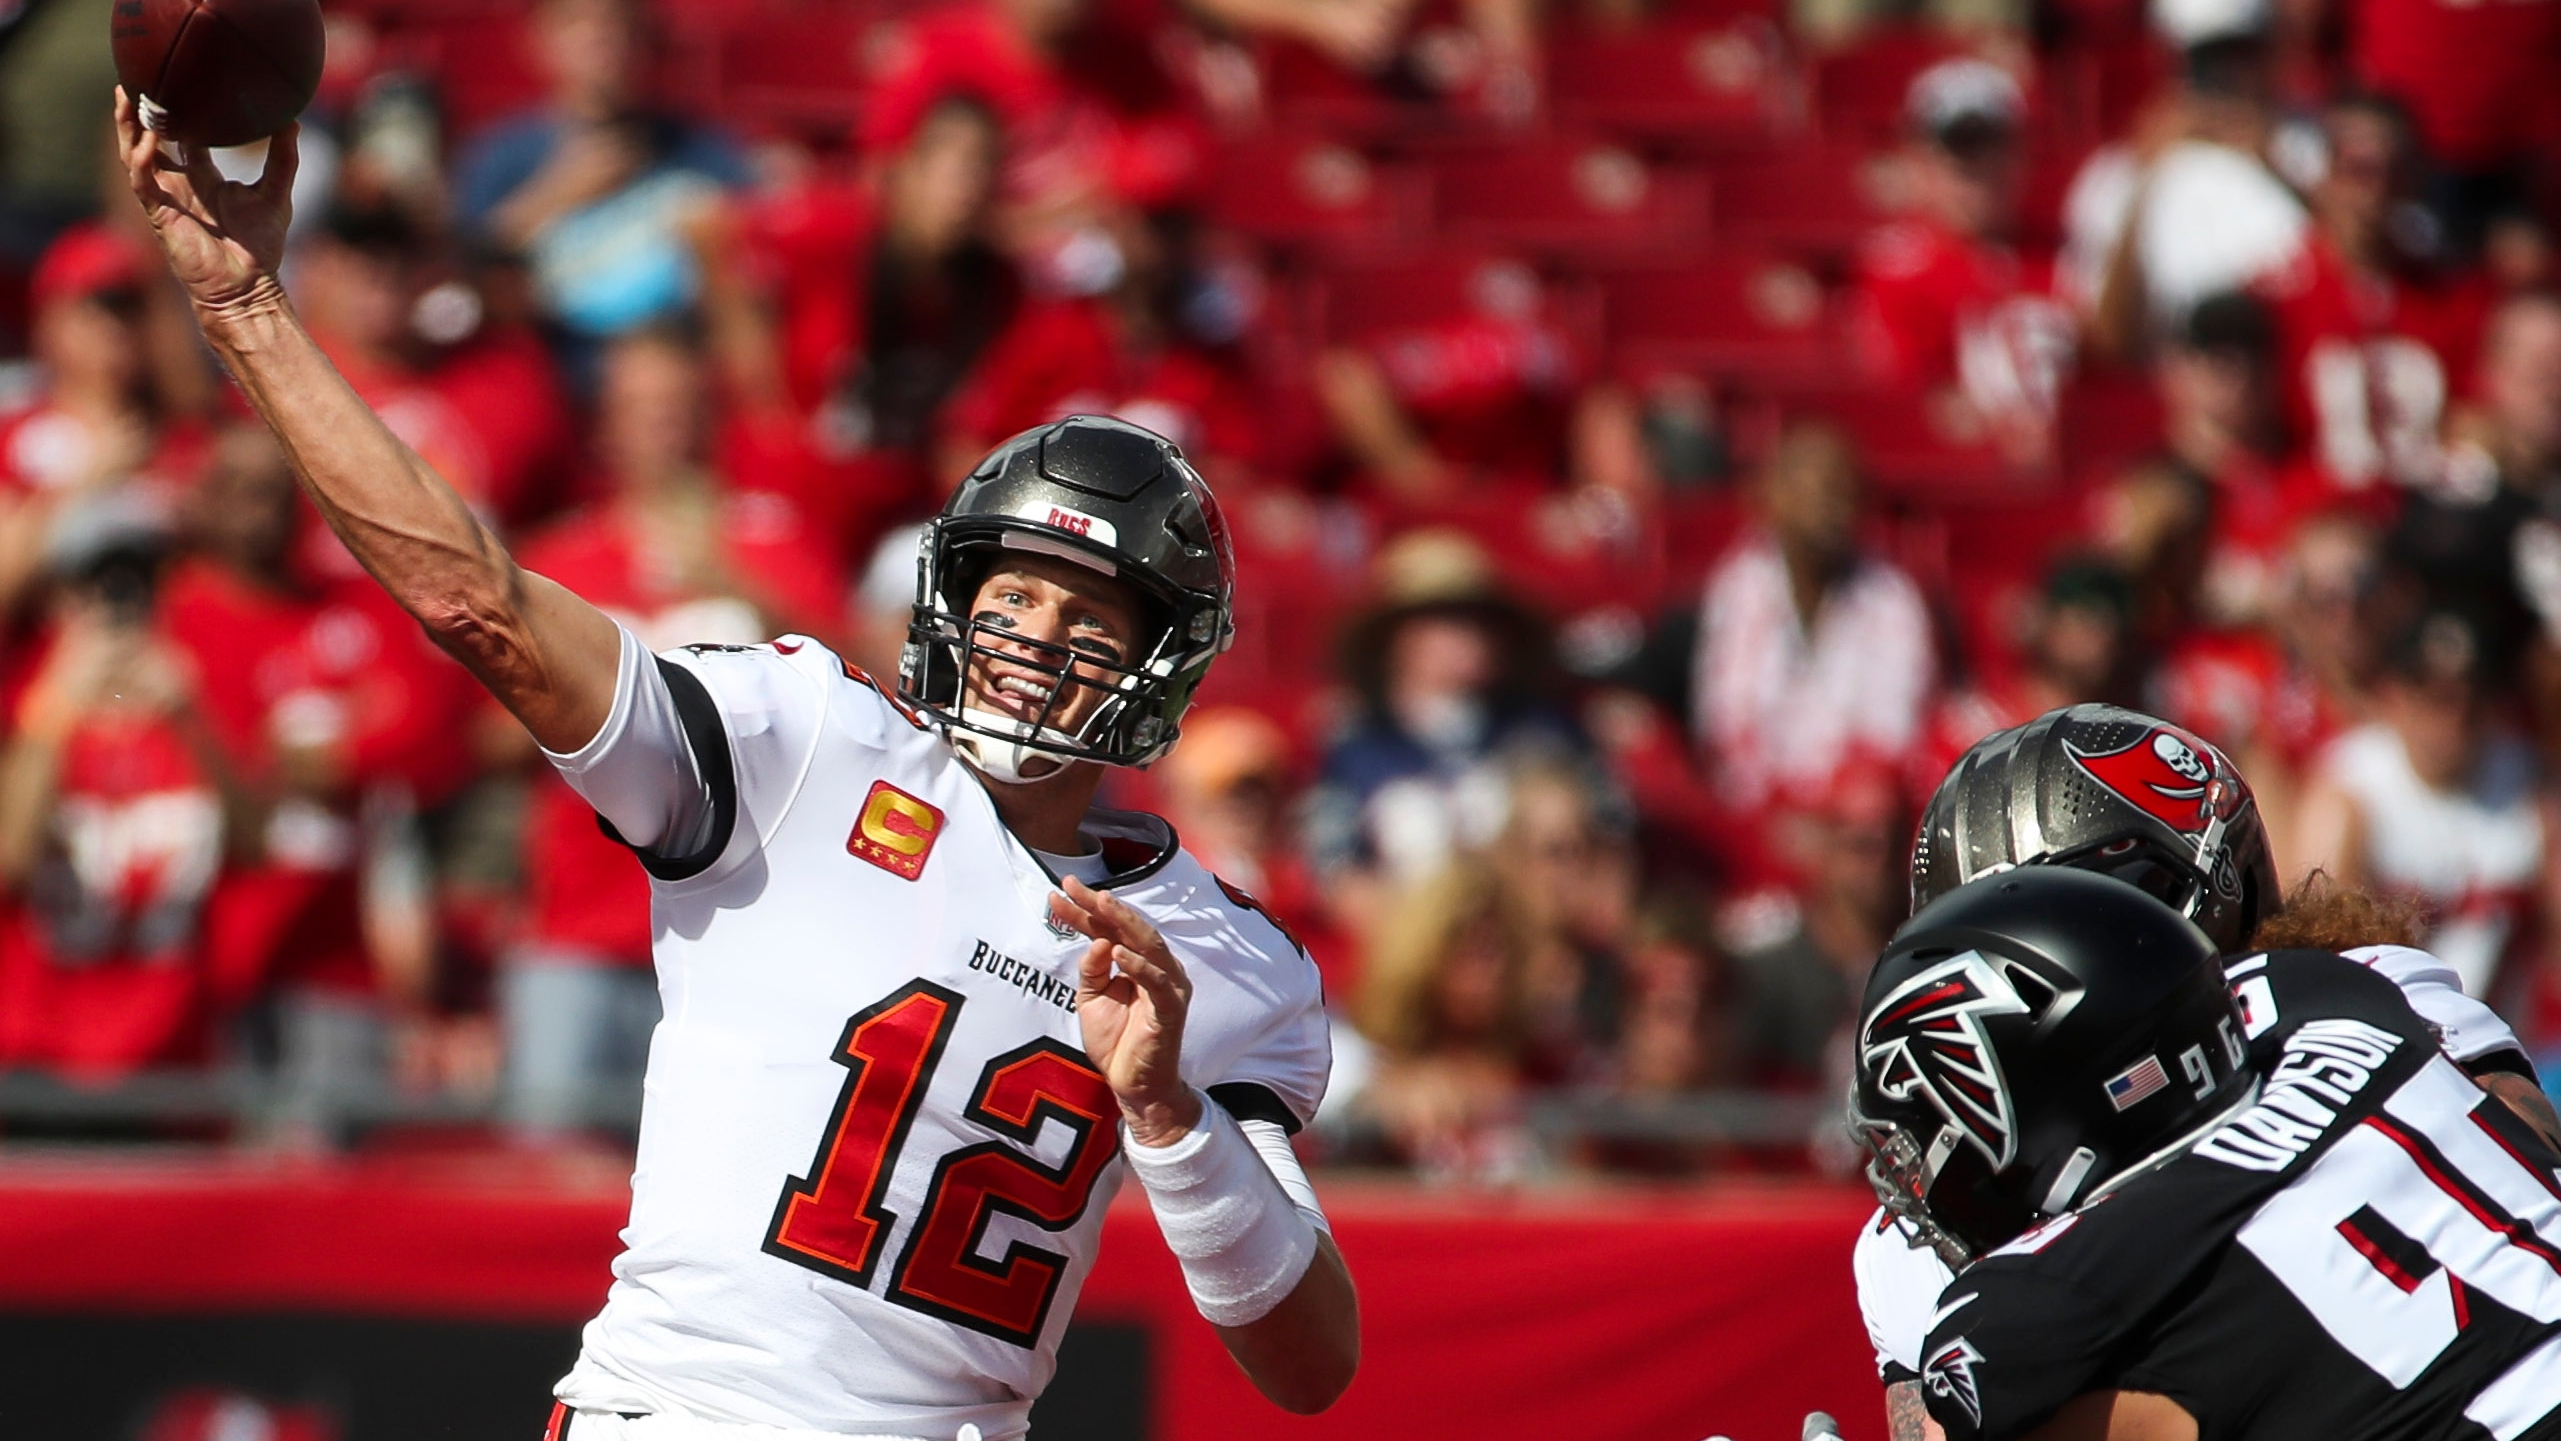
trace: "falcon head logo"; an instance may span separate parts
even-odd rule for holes
[[[1977,1427],[1981,1425],[1983,1415],[1979,1389],[1973,1368],[1983,1360],[1981,1354],[1961,1337],[1950,1341],[1929,1356],[1923,1368],[1923,1380],[1930,1393],[1950,1400],[1962,1408]]]
[[[2124,748],[2102,753],[2088,752],[2066,741],[2063,749],[2083,772],[2131,804],[2185,835],[2202,834],[2214,820],[2230,820],[2250,793],[2219,752],[2179,728],[2158,725]]]
[[[1941,1139],[1929,1149],[1941,1158],[1958,1142],[1971,1144],[1995,1172],[2015,1158],[2016,1138],[2013,1108],[1998,1061],[1981,1027],[1985,1017],[2030,1012],[2010,982],[1977,951],[1968,951],[1932,966],[1896,988],[1868,1014],[1859,1032],[1860,1065],[1884,1096],[1899,1101],[1921,1096],[1945,1121]]]

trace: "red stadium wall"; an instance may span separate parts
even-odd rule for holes
[[[1502,1196],[1338,1187],[1329,1198],[1338,1238],[1360,1284],[1367,1349],[1360,1380],[1337,1409],[1318,1419],[1291,1419],[1257,1399],[1197,1318],[1141,1204],[1118,1205],[1078,1319],[1144,1326],[1152,1348],[1152,1441],[1325,1441],[1329,1438],[1624,1441],[1793,1441],[1806,1409],[1834,1411],[1852,1441],[1878,1435],[1878,1396],[1854,1309],[1846,1255],[1868,1200],[1840,1189],[1732,1184],[1683,1195]],[[301,1166],[239,1162],[13,1163],[0,1171],[0,1314],[149,1316],[302,1314],[574,1325],[600,1300],[626,1202],[618,1176],[566,1177],[550,1162],[477,1161]]]

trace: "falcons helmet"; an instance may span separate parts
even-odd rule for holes
[[[2136,889],[2069,867],[2025,868],[1959,887],[1916,914],[1890,943],[1867,982],[1856,1034],[1851,1123],[1870,1158],[1869,1180],[1888,1209],[1914,1225],[1953,1266],[2005,1243],[2038,1221],[2094,1199],[2251,1094],[2242,1022],[2213,943],[2190,922]]]
[[[1046,779],[1076,760],[1143,766],[1165,754],[1211,662],[1233,641],[1234,556],[1221,513],[1205,482],[1170,441],[1121,420],[1079,415],[1019,434],[991,451],[957,490],[920,540],[918,587],[900,667],[900,696],[942,726],[953,745],[985,775],[1012,784]],[[1128,657],[1116,662],[1062,646],[1035,642],[973,616],[971,602],[998,558],[1008,550],[1060,557],[1129,583],[1146,612],[1142,633]],[[1023,720],[972,704],[964,682],[974,660],[1001,653],[1006,665],[1050,672],[1050,696],[1040,715]],[[1077,684],[1105,690],[1104,702],[1072,733],[1051,723]]]
[[[2081,703],[1978,740],[1951,768],[1924,811],[1913,845],[1911,872],[1914,911],[1966,883],[2019,866],[2063,866],[2102,873],[2134,885],[2194,922],[2226,953],[2237,953],[2280,900],[2276,868],[2253,796],[2231,760],[2199,737],[2155,717],[2111,705]]]

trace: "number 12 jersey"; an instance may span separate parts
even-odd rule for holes
[[[1056,879],[1000,822],[982,783],[930,728],[816,642],[794,637],[756,648],[699,648],[662,657],[652,678],[669,686],[713,804],[713,838],[693,863],[652,860],[654,951],[664,1010],[650,1052],[630,1220],[609,1296],[558,1396],[579,1410],[680,1411],[717,1421],[874,1436],[952,1437],[966,1423],[993,1439],[1021,1435],[1099,1241],[1102,1213],[1121,1179],[1117,1105],[1083,1052],[1074,1005],[1077,961],[1088,942],[1046,919]],[[1097,811],[1085,827],[1112,871],[1109,888],[1158,927],[1194,983],[1181,1060],[1184,1076],[1238,1115],[1297,1129],[1321,1101],[1331,1057],[1315,966],[1257,905],[1201,868],[1155,817]]]

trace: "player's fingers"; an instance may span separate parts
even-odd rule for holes
[[[1069,877],[1064,885],[1074,888],[1069,893],[1072,899],[1089,912],[1120,942],[1137,948],[1152,949],[1157,947],[1160,939],[1153,925],[1142,915],[1115,895],[1089,886],[1077,878]]]
[[[1188,1003],[1190,988],[1188,980],[1177,967],[1166,963],[1170,959],[1152,956],[1125,946],[1113,946],[1112,962],[1121,974],[1129,978],[1149,994],[1161,1013],[1178,1014]]]
[[[262,196],[277,200],[287,199],[291,196],[299,166],[299,121],[289,124],[271,139],[261,174],[255,188]]]
[[[115,91],[114,115],[120,156],[131,188],[147,208],[164,200],[154,172],[157,140],[140,122],[134,103],[126,91],[120,86]]]
[[[1108,941],[1097,939],[1087,947],[1078,962],[1079,996],[1099,994],[1107,987],[1113,976],[1112,955],[1113,947]]]

